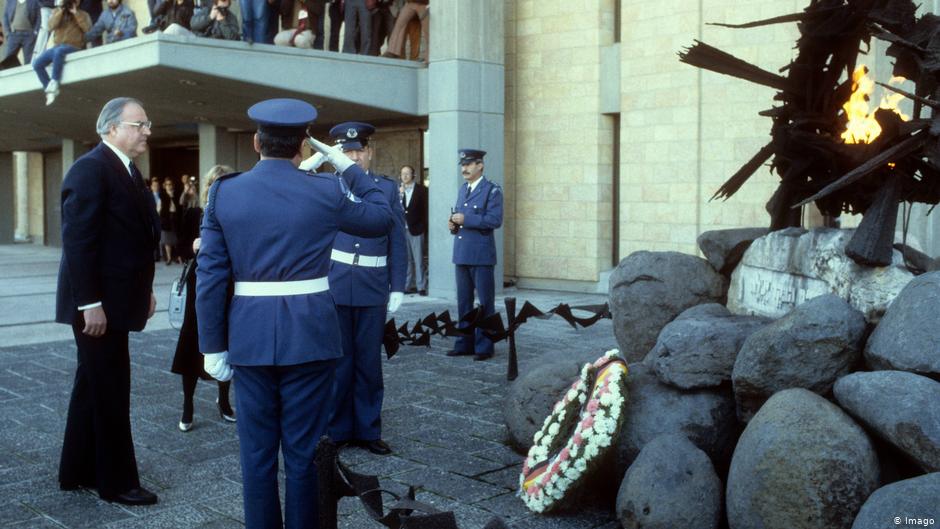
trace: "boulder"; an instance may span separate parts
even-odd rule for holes
[[[574,353],[560,353],[546,354],[539,358],[537,367],[525,371],[514,381],[510,385],[503,410],[504,421],[507,427],[511,446],[524,455],[531,446],[534,435],[540,428],[556,402],[561,399],[564,392],[578,377],[582,367],[586,363],[594,361],[604,353],[591,350]]]
[[[622,474],[636,458],[645,445],[653,439],[664,434],[682,434],[708,455],[720,472],[727,467],[738,431],[733,396],[725,389],[681,390],[661,382],[647,365],[638,363],[630,365],[627,382],[628,396],[623,426],[618,440],[617,459],[618,469]]]
[[[832,292],[847,301],[870,321],[878,321],[892,301],[914,276],[904,266],[901,252],[893,251],[893,261],[890,266],[874,268],[858,265],[845,255],[845,247],[855,231],[826,228],[818,228],[808,231],[801,228],[786,228],[756,239],[748,249],[732,275],[728,295],[728,308],[734,313],[779,318],[806,300]]]
[[[834,387],[835,398],[841,407],[876,434],[908,456],[925,470],[929,472],[940,472],[940,382],[916,374],[899,371],[855,372],[838,380]]]
[[[766,228],[739,228],[737,229],[714,230],[704,232],[698,236],[697,243],[703,254],[712,266],[723,275],[729,276],[740,261],[746,251],[754,240],[765,235],[770,231]]]
[[[686,310],[663,328],[654,346],[643,362],[652,367],[659,379],[665,383],[684,389],[714,387],[730,381],[736,357],[746,338],[769,322],[763,318],[744,316],[733,316],[724,306],[717,304],[703,304]]]
[[[722,494],[722,484],[706,454],[699,449],[684,436],[676,434],[658,436],[647,444],[627,471],[620,486],[616,503],[616,515],[624,529],[669,529],[682,528],[713,529],[717,527],[720,519]]]
[[[869,339],[864,351],[866,362],[872,369],[885,370],[900,370],[936,376],[940,374],[940,335],[937,331],[937,316],[940,312],[940,272],[930,272],[917,277],[904,288],[891,305]]]
[[[622,260],[610,276],[609,285],[609,301],[616,339],[624,358],[631,362],[643,359],[653,346],[661,329],[684,310],[698,304],[723,301],[728,281],[713,269],[705,260],[695,256],[676,252],[653,252],[641,251],[633,253]]]
[[[798,387],[779,392],[770,398],[746,427],[735,449],[727,481],[726,498],[727,515],[730,529],[815,529],[822,528],[849,529],[861,506],[878,484],[879,468],[877,456],[871,442],[860,426],[835,405],[813,392]]]
[[[925,475],[889,484],[875,491],[864,504],[850,529],[881,529],[897,527],[935,526],[940,520],[940,472]]]
[[[745,341],[735,361],[732,377],[739,420],[748,421],[768,397],[778,391],[795,387],[805,388],[822,395],[828,394],[837,379],[851,371],[860,361],[867,323],[861,313],[837,296],[829,294],[814,298],[800,305],[784,317],[751,334]]]

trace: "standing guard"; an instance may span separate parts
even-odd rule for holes
[[[336,126],[329,132],[348,156],[368,174],[390,205],[394,224],[381,236],[369,238],[343,232],[337,235],[333,248],[329,276],[331,291],[336,304],[342,331],[344,355],[337,363],[332,416],[329,428],[330,435],[336,442],[357,444],[378,455],[391,454],[391,448],[381,439],[381,413],[384,391],[381,350],[386,314],[395,312],[402,302],[407,268],[404,215],[398,196],[398,184],[390,178],[369,171],[375,148],[367,141],[376,128],[366,123],[348,122]]]
[[[459,163],[461,174],[467,184],[460,186],[454,210],[448,221],[448,228],[454,236],[453,259],[455,266],[459,315],[461,319],[473,309],[475,291],[483,310],[484,317],[495,313],[495,289],[494,266],[496,262],[496,250],[493,231],[501,226],[503,217],[503,201],[501,187],[483,177],[485,151],[462,148],[459,152]],[[455,342],[454,349],[448,352],[448,356],[474,355],[475,362],[493,358],[494,351],[493,342],[477,329],[472,337],[458,337]]]
[[[197,259],[197,309],[199,338],[206,372],[221,381],[235,377],[244,501],[245,525],[252,529],[282,528],[282,520],[278,489],[278,450],[283,454],[286,486],[284,525],[288,529],[305,529],[318,527],[316,444],[327,428],[336,359],[342,356],[341,332],[327,277],[333,240],[340,230],[364,237],[377,237],[393,229],[391,209],[372,178],[337,148],[309,140],[342,175],[307,173],[298,169],[307,127],[317,115],[312,105],[295,99],[272,99],[251,106],[247,115],[259,125],[253,144],[262,157],[248,172],[220,177],[210,189],[201,231],[202,243]],[[234,296],[229,300],[229,282],[234,282]]]

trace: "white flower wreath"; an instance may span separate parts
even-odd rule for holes
[[[541,429],[535,435],[520,476],[520,495],[528,508],[536,512],[545,512],[560,505],[570,491],[575,490],[590,472],[590,465],[610,448],[620,428],[626,401],[626,379],[629,369],[617,350],[613,348],[592,364],[585,364],[578,378],[545,420]]]

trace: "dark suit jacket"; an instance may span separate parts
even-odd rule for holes
[[[159,240],[159,219],[150,193],[142,184],[138,187],[114,152],[102,143],[74,163],[63,180],[61,199],[63,252],[58,276],[56,322],[70,324],[82,322],[77,307],[101,301],[107,318],[109,329],[140,331],[147,322],[154,271],[153,251]]]
[[[415,183],[410,204],[406,205],[406,198],[403,192],[401,198],[402,207],[405,211],[405,218],[409,233],[414,236],[420,235],[426,233],[428,218],[428,201],[427,188],[418,183]]]

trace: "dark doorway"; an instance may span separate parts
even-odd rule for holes
[[[177,189],[182,189],[182,175],[195,176],[198,182],[199,176],[199,156],[198,145],[192,145],[165,147],[153,146],[150,152],[150,178],[155,177],[162,181],[168,178],[173,178]]]

